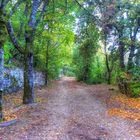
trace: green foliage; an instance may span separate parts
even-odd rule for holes
[[[131,83],[131,87],[133,94],[132,98],[133,97],[140,97],[140,82],[135,82],[137,83]]]
[[[75,68],[76,66],[75,71],[78,81],[83,81],[89,84],[95,83],[93,84],[95,84],[103,82],[103,77],[102,79],[103,74],[103,70],[102,72],[104,65],[102,62],[102,57],[96,55],[96,54],[98,51],[99,46],[98,44],[99,38],[99,34],[97,30],[93,24],[91,29],[91,26],[87,27],[87,30],[89,30],[88,38],[83,41],[81,46],[75,47],[74,52],[74,58]]]
[[[133,97],[139,97],[140,95],[140,67],[134,67],[134,68],[130,70],[132,76],[131,81],[131,88],[133,93]]]
[[[7,40],[5,44],[4,45],[4,52],[7,52],[5,53],[4,54],[5,64],[10,64],[8,63],[12,57],[12,54],[10,52],[11,49],[13,49],[13,47],[11,43]]]
[[[61,71],[65,65],[71,65],[72,61],[72,54],[73,46],[74,38],[75,40],[74,34],[71,30],[71,28],[70,24],[68,25],[63,24],[69,21],[66,21],[70,19],[66,18],[64,23],[64,18],[60,19],[60,14],[58,17],[57,13],[55,14],[48,14],[46,18],[47,18],[48,22],[47,28],[43,30],[42,31],[41,25],[39,26],[36,38],[34,42],[35,45],[34,50],[34,64],[35,68],[36,68],[47,73],[48,77],[48,79],[54,79],[59,77]],[[46,20],[45,23],[43,24],[46,24]]]
[[[134,67],[134,68],[130,70],[130,71],[126,73],[127,72],[122,72],[119,74],[119,78],[121,78],[120,83],[122,86],[120,87],[120,91],[125,94],[131,97],[140,97],[140,68],[138,67]],[[122,90],[121,87],[124,87],[124,89]],[[125,89],[125,92],[122,92],[124,91]]]
[[[105,76],[104,78],[105,72],[104,71],[105,69],[104,58],[101,54],[97,52],[96,57],[95,56],[93,63],[92,61],[91,75],[91,82],[89,83],[97,84],[105,82]]]

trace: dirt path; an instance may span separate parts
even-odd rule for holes
[[[42,103],[35,104],[30,106],[28,111],[27,111],[21,115],[20,114],[20,118],[16,124],[7,128],[0,128],[0,140],[140,140],[140,137],[136,137],[135,132],[135,123],[129,120],[118,118],[120,117],[112,117],[107,114],[108,104],[108,98],[113,94],[112,91],[109,91],[109,86],[105,85],[100,85],[88,86],[84,84],[77,83],[73,78],[66,78],[66,77],[61,80],[55,83],[55,87],[46,92],[47,89],[45,88],[41,90],[37,90],[37,95],[42,99],[48,98]]]

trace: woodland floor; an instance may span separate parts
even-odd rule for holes
[[[111,86],[105,85],[88,85],[81,83],[76,82],[73,78],[69,78],[65,77],[60,80],[55,81],[48,87],[41,88],[36,90],[37,103],[30,105],[21,105],[22,101],[22,94],[16,93],[12,95],[6,95],[4,98],[5,101],[4,106],[5,110],[5,114],[15,114],[17,117],[17,122],[9,127],[0,128],[0,140],[140,140],[140,99],[131,99],[119,94],[116,88]]]

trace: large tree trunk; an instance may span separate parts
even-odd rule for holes
[[[26,52],[24,56],[24,88],[23,103],[25,104],[29,104],[34,102],[34,86],[33,71],[33,53]]]
[[[24,88],[23,103],[25,104],[29,104],[34,102],[34,86],[33,71],[33,54],[32,47],[33,43],[32,39],[33,41],[32,34],[32,30],[26,30],[25,36],[26,44],[24,54]]]
[[[4,119],[3,118],[2,105],[3,99],[2,101],[3,93],[3,77],[4,63],[4,53],[2,48],[1,47],[0,45],[0,120]]]
[[[24,90],[23,103],[25,104],[29,104],[34,102],[34,87],[33,70],[33,42],[36,29],[36,28],[38,21],[35,19],[37,19],[36,15],[37,17],[37,12],[39,7],[41,3],[41,1],[39,0],[33,0],[32,7],[32,8],[29,21],[25,31],[25,36],[26,44],[24,54],[24,62],[25,60],[24,65]],[[44,8],[47,6],[44,7],[43,5],[43,11],[42,11],[40,16],[42,15],[45,10]]]

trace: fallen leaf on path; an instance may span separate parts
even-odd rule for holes
[[[140,113],[136,113],[124,110],[117,108],[113,108],[108,110],[108,114],[111,116],[118,116],[124,118],[128,118],[136,121],[140,120]]]
[[[121,104],[126,106],[127,107],[133,108],[139,110],[140,112],[140,98],[130,98],[123,95],[119,95],[119,96],[112,97],[110,100],[112,101],[110,102],[116,102],[121,103]]]

